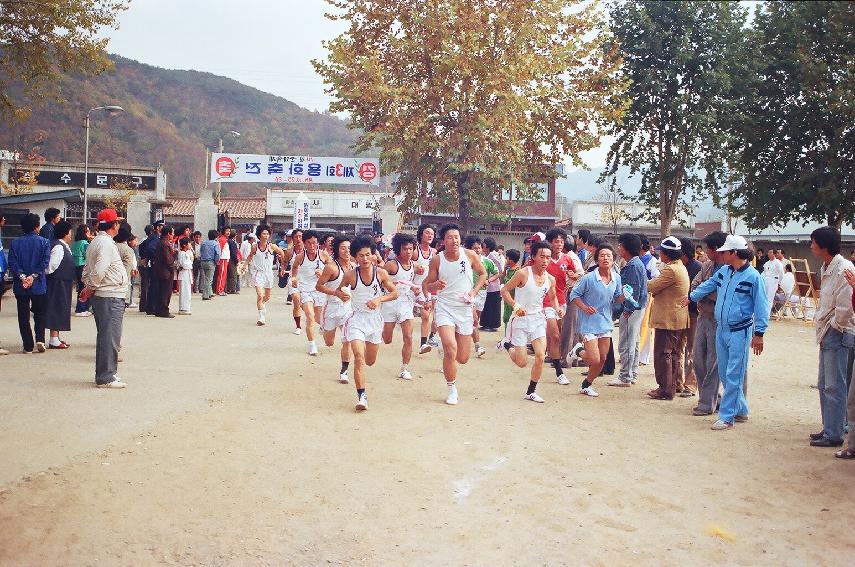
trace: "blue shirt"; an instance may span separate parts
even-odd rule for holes
[[[219,259],[220,254],[219,249],[219,243],[214,240],[206,240],[201,243],[200,248],[200,260],[203,261],[212,262],[216,263]]]
[[[723,266],[714,273],[712,277],[700,284],[689,296],[691,300],[696,302],[713,292],[717,293],[715,308],[715,316],[719,327],[733,331],[743,330],[754,325],[756,333],[762,336],[767,329],[769,318],[769,306],[764,284],[758,271],[747,262],[741,269],[735,270],[728,265]]]
[[[622,285],[630,285],[633,290],[632,296],[639,305],[638,310],[645,310],[648,301],[647,276],[647,271],[639,256],[634,256],[623,268],[620,273],[620,277]],[[618,305],[614,312],[618,315],[625,313],[632,313],[637,309],[630,302],[626,301]]]
[[[45,272],[48,266],[50,257],[50,243],[44,238],[33,232],[15,239],[10,245],[9,258],[9,270],[14,280],[13,291],[16,296],[27,295],[44,295],[47,291]],[[27,276],[34,275],[33,285],[29,289],[24,288],[20,279],[21,275]]]
[[[621,289],[622,285],[620,276],[612,270],[612,281],[606,286],[597,269],[584,275],[574,287],[568,299],[569,303],[580,297],[586,305],[596,308],[596,312],[591,315],[580,311],[577,324],[578,332],[584,335],[592,334],[599,335],[612,333],[614,328],[612,306],[617,298],[622,294]]]

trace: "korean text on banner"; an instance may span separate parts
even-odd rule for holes
[[[310,228],[310,220],[311,215],[310,210],[310,201],[302,191],[294,202],[293,228],[297,229],[306,230]]]
[[[379,186],[379,160],[375,158],[351,158],[244,154],[212,153],[210,182],[242,182],[292,184],[354,184]]]

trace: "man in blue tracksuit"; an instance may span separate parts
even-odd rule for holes
[[[724,245],[718,249],[720,261],[726,264],[689,294],[689,299],[696,302],[716,291],[715,318],[717,322],[716,340],[719,374],[724,390],[720,405],[718,421],[712,426],[713,431],[732,428],[734,421],[748,421],[748,407],[742,386],[746,373],[750,346],[756,355],[761,355],[763,348],[763,336],[768,326],[769,313],[765,287],[758,271],[751,266],[750,261],[753,256],[744,237],[728,234]]]

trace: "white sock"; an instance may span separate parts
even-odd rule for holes
[[[456,379],[455,381],[449,382],[447,382],[447,386],[450,388],[455,386],[456,384]]]
[[[50,346],[60,346],[61,343],[59,337],[51,337],[49,342]]]
[[[258,316],[259,318],[263,318],[264,314],[264,310],[258,310]]]
[[[315,347],[315,341],[308,341],[309,347],[311,348]]]

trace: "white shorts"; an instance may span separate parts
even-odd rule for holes
[[[356,340],[374,344],[382,344],[382,336],[383,322],[379,311],[370,313],[366,312],[355,312],[344,322],[342,334],[342,340],[347,342]]]
[[[414,303],[410,301],[403,301],[399,300],[383,303],[380,308],[382,318],[384,323],[392,323],[399,324],[414,318]]]
[[[468,304],[460,305],[451,305],[438,299],[435,306],[434,319],[437,327],[448,326],[454,326],[457,334],[464,335],[472,335],[474,324],[472,306]]]
[[[353,313],[351,306],[349,302],[345,304],[338,301],[328,301],[322,313],[321,327],[323,331],[332,331],[343,326],[346,321]]]
[[[319,292],[313,288],[306,288],[298,285],[297,290],[300,296],[300,303],[313,303],[315,307],[323,307],[326,303],[326,294]]]
[[[514,316],[509,320],[506,338],[514,347],[524,347],[537,339],[546,337],[546,317],[542,312],[528,315],[521,317]]]
[[[252,286],[267,289],[271,289],[273,286],[273,273],[265,271],[253,272],[248,275]]]
[[[584,334],[582,337],[583,342],[587,342],[595,340],[602,338],[611,338],[613,333],[609,332],[610,333],[596,334]]]
[[[555,309],[551,307],[544,307],[543,312],[547,320],[548,319],[556,320],[560,321],[562,319],[558,315]]]
[[[472,304],[475,310],[480,312],[484,310],[484,308],[487,296],[487,291],[480,291],[475,297]]]

